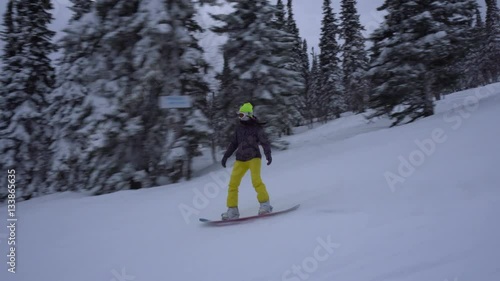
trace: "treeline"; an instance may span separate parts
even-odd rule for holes
[[[217,77],[218,85],[209,85],[207,77],[212,62],[205,61],[198,37],[204,30],[195,19],[199,8],[211,0],[72,0],[72,17],[60,42],[53,42],[54,32],[50,30],[52,3],[48,0],[8,0],[1,37],[4,43],[0,81],[0,171],[16,170],[17,195],[23,199],[63,191],[82,191],[97,195],[125,189],[136,189],[191,179],[193,159],[201,154],[200,146],[212,146],[213,152],[225,147],[235,125],[236,110],[244,102],[252,102],[258,117],[264,121],[275,148],[286,149],[282,136],[291,134],[293,127],[331,120],[348,111],[366,114],[369,118],[386,115],[394,120],[394,125],[433,115],[435,100],[450,92],[499,81],[500,33],[499,11],[495,0],[486,0],[487,13],[484,21],[476,0],[453,0],[386,1],[379,9],[387,12],[385,20],[369,38],[365,38],[355,0],[342,0],[340,13],[335,13],[330,0],[324,0],[319,49],[309,48],[307,41],[301,37],[295,18],[292,0],[271,3],[267,0],[242,1],[226,0],[233,8],[229,14],[211,15],[220,24],[209,28],[213,32],[227,36],[228,40],[220,49],[225,63]],[[193,101],[191,108],[165,110],[159,107],[158,98],[167,95],[186,95]],[[0,199],[8,196],[5,176],[0,189]],[[57,61],[50,61],[50,55],[57,50],[61,55]]]

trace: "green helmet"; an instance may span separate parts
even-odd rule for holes
[[[252,116],[253,114],[253,107],[251,103],[247,103],[243,104],[240,108],[239,112],[248,114],[248,115]]]

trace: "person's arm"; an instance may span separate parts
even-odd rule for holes
[[[225,167],[226,167],[226,162],[229,157],[231,157],[231,156],[237,148],[238,146],[237,132],[235,132],[233,137],[230,143],[227,148],[225,153],[222,159],[222,166]]]
[[[271,150],[271,146],[267,136],[263,128],[261,126],[258,131],[258,140],[261,145],[263,148],[265,156],[268,161],[268,166],[272,161]]]

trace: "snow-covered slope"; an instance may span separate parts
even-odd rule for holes
[[[411,124],[389,129],[387,119],[368,123],[360,116],[348,116],[291,137],[291,150],[274,153],[274,163],[261,169],[276,210],[298,203],[303,204],[298,210],[290,214],[227,227],[204,227],[197,221],[198,217],[218,218],[225,207],[226,185],[230,170],[223,168],[187,183],[135,191],[127,191],[96,197],[66,193],[34,199],[18,204],[17,253],[17,274],[7,273],[6,227],[0,228],[1,261],[4,269],[0,271],[0,280],[78,281],[239,280],[245,281],[294,280],[340,280],[344,281],[383,280],[458,280],[500,280],[500,226],[497,221],[500,210],[500,174],[498,168],[500,156],[500,83],[486,87],[454,94],[439,102],[436,115]],[[254,192],[248,174],[240,187],[240,210],[243,215],[252,215],[258,210]],[[1,205],[0,217],[6,218],[6,205]]]

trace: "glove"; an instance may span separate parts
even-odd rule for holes
[[[227,158],[223,157],[221,163],[224,168],[226,168],[226,164]]]
[[[270,155],[266,157],[267,161],[267,162],[268,167],[272,162],[272,158],[271,155]]]

